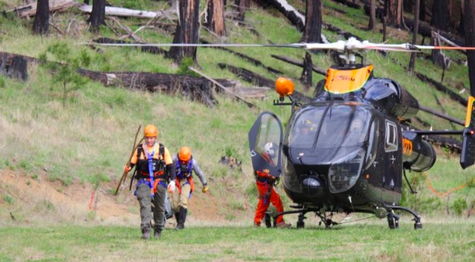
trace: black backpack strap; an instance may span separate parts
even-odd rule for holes
[[[141,145],[140,143],[137,147],[137,162],[140,158],[140,156],[144,151],[142,143]]]
[[[159,143],[159,156],[161,156],[161,159],[164,163],[165,161],[165,155],[164,157],[165,152],[165,148],[163,144]]]

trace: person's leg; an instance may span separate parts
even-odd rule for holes
[[[268,208],[270,203],[268,194],[269,186],[268,184],[262,183],[257,182],[256,185],[258,190],[259,196],[259,200],[256,208],[254,220],[254,224],[257,226],[260,226],[262,219],[263,219]]]
[[[157,191],[154,196],[154,205],[153,210],[155,226],[154,229],[155,233],[154,234],[155,237],[160,237],[160,235],[165,223],[165,209],[166,187],[163,186],[159,184],[157,187]]]
[[[177,225],[179,224],[180,220],[179,214],[180,206],[180,190],[176,189],[171,195],[172,199],[172,207],[175,217]]]
[[[270,198],[270,202],[275,206],[278,213],[280,213],[284,211],[282,201],[279,195],[275,190],[273,187],[271,193]],[[276,224],[280,224],[285,223],[282,215],[276,218]]]
[[[146,239],[150,238],[151,224],[152,217],[151,208],[151,191],[148,185],[144,184],[140,184],[137,188],[136,191],[137,199],[139,202],[140,206],[141,228],[142,234],[142,238]]]
[[[187,183],[181,185],[181,189],[180,202],[179,204],[180,208],[180,215],[179,213],[180,221],[178,225],[177,224],[177,229],[183,229],[186,220],[188,205],[188,200],[190,196],[191,189],[191,185]]]

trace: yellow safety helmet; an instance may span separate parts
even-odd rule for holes
[[[149,124],[150,125],[145,126],[144,131],[144,137],[158,137],[159,132],[158,131],[157,127],[153,125]]]
[[[179,151],[178,156],[179,160],[184,161],[186,162],[190,160],[192,156],[191,148],[184,146],[186,147],[181,147]]]

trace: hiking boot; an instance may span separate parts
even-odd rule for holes
[[[187,213],[187,209],[182,207],[180,207],[179,217],[179,221],[176,227],[176,229],[180,230],[185,228],[184,224],[185,224]]]
[[[275,227],[280,228],[290,228],[291,226],[291,224],[288,224],[284,222],[281,222],[275,225],[277,226]]]
[[[154,231],[154,238],[157,239],[161,237],[161,235],[162,229],[160,228],[155,228]]]
[[[150,240],[150,229],[142,229],[142,239],[148,240],[149,238]]]

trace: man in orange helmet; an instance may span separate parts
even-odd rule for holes
[[[186,220],[188,205],[188,200],[191,196],[194,189],[194,184],[192,175],[194,171],[200,180],[203,187],[201,192],[206,193],[208,190],[207,181],[205,176],[203,172],[200,168],[196,159],[193,159],[191,149],[188,147],[181,147],[177,155],[174,159],[174,163],[176,174],[176,180],[177,190],[172,194],[173,202],[173,207],[177,223],[176,229],[183,229]]]
[[[130,162],[130,166],[126,166],[124,171],[128,172],[136,165],[136,172],[134,176],[137,181],[135,193],[140,205],[142,239],[150,239],[152,214],[154,222],[154,237],[159,239],[165,222],[165,205],[167,186],[169,191],[175,190],[175,174],[173,162],[170,154],[167,148],[157,141],[158,133],[158,129],[153,125],[147,125],[144,130],[144,143],[138,145]]]
[[[278,193],[275,191],[274,186],[276,179],[275,177],[271,175],[269,169],[265,169],[261,170],[255,170],[256,183],[259,195],[259,199],[258,204],[256,208],[254,220],[254,226],[259,227],[263,218],[268,208],[271,203],[275,206],[276,210],[280,213],[284,211],[282,201]],[[274,159],[276,155],[277,146],[270,142],[264,145],[264,151],[260,154],[263,159],[271,166],[275,166]],[[283,216],[278,216],[275,221],[277,227],[286,228],[290,227],[290,224],[286,224],[284,221]]]

